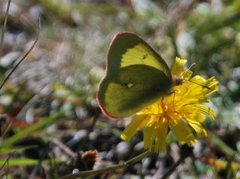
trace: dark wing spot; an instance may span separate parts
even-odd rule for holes
[[[148,54],[144,54],[142,58],[142,60],[145,60],[147,58]]]

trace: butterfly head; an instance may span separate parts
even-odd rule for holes
[[[179,77],[174,75],[175,76],[172,76],[173,85],[176,86],[181,85],[183,83],[183,79]]]

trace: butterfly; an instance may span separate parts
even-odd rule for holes
[[[170,94],[172,87],[176,84],[181,84],[182,80],[179,78],[172,77],[171,72],[168,66],[161,56],[150,47],[145,41],[135,34],[130,32],[120,32],[115,35],[110,44],[107,55],[106,75],[105,75],[100,83],[98,92],[97,93],[97,101],[103,113],[111,118],[122,118],[131,116],[145,107],[156,101],[161,97]]]

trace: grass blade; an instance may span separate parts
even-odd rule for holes
[[[54,115],[47,118],[38,119],[40,120],[36,123],[21,131],[17,133],[11,137],[3,141],[1,145],[2,148],[11,146],[11,145],[27,136],[28,136],[33,132],[41,129],[51,124],[52,124],[63,117],[64,117],[64,113],[63,112],[59,112]]]

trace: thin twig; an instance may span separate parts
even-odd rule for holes
[[[11,0],[8,0],[7,8],[6,11],[4,19],[4,22],[1,35],[0,48],[0,55],[1,53],[3,48],[4,36],[7,23],[9,10],[10,8]]]
[[[0,169],[0,171],[4,168],[7,163],[8,165],[8,162],[12,156],[16,153],[16,151],[12,151],[14,152],[10,154],[3,164]]]
[[[62,150],[69,156],[74,159],[77,157],[77,154],[74,152],[67,146],[60,141],[56,139],[51,139],[50,141],[57,146]]]
[[[164,174],[161,178],[161,179],[165,179],[169,177],[176,169],[185,159],[187,157],[183,157],[179,158],[179,160]]]
[[[38,31],[37,29],[37,34],[36,38],[34,42],[30,48],[25,54],[10,71],[7,75],[3,81],[0,86],[0,91],[2,88],[8,80],[12,74],[18,67],[29,54],[35,46],[38,40],[39,36],[40,27],[40,23],[39,22]]]
[[[37,165],[36,165],[28,178],[31,179],[37,178],[36,175],[41,166],[42,160],[39,160]]]
[[[91,126],[90,126],[88,131],[89,133],[92,132],[98,119],[99,115],[95,114],[92,120]]]
[[[188,145],[185,145],[181,146],[181,153],[180,157],[176,163],[161,177],[161,179],[165,179],[169,177],[176,169],[182,162],[184,162],[185,159],[190,156],[193,156],[192,147],[186,146]]]

